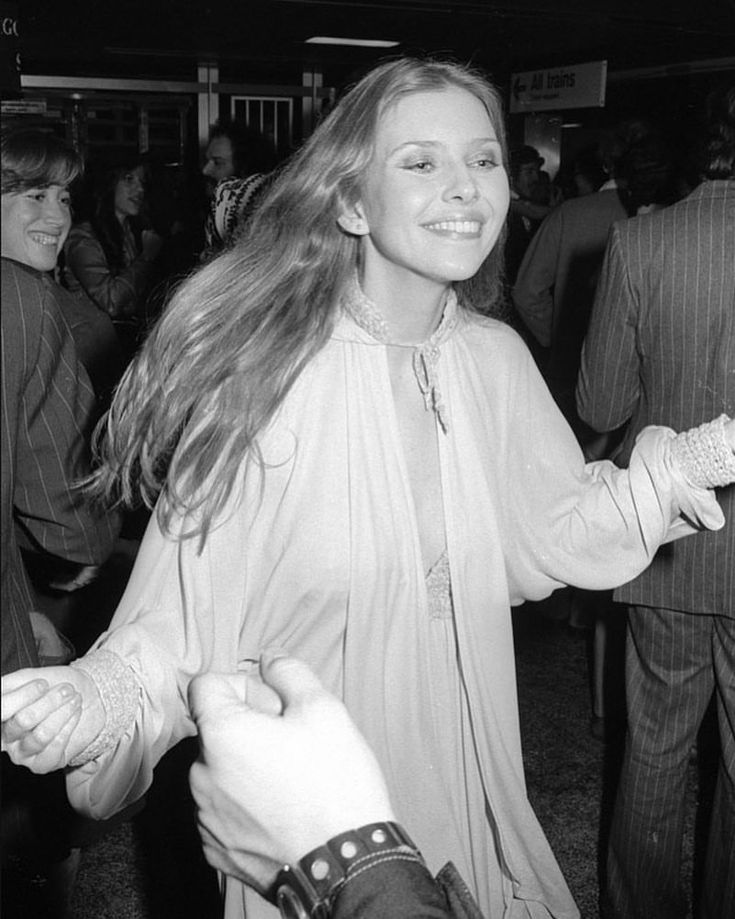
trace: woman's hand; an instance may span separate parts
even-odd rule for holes
[[[81,670],[66,666],[18,670],[2,678],[2,750],[8,754],[14,763],[25,766],[35,773],[47,773],[66,766],[93,741],[104,727],[106,716],[97,688],[92,679]]]

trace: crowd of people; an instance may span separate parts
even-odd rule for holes
[[[735,903],[735,506],[735,87],[713,99],[696,182],[685,187],[656,131],[629,123],[595,156],[576,159],[577,195],[569,200],[542,176],[543,157],[529,145],[508,149],[500,95],[482,74],[460,64],[403,58],[377,66],[350,89],[285,164],[229,125],[213,130],[202,173],[210,183],[206,238],[181,279],[166,277],[159,261],[181,228],[150,219],[151,163],[135,159],[88,170],[86,210],[72,227],[71,194],[84,170],[79,156],[51,134],[12,125],[2,136],[3,506],[3,765],[32,819],[44,794],[93,820],[112,819],[144,798],[163,755],[197,733],[202,756],[190,773],[204,851],[222,875],[225,919],[297,916],[576,918],[578,910],[526,795],[517,708],[510,607],[571,588],[629,605],[626,662],[628,738],[601,900],[608,919],[685,919],[686,899],[678,880],[686,761],[709,698],[717,699],[722,746],[701,917],[726,919]],[[104,563],[129,515],[142,507],[151,512],[124,595],[107,630],[79,657],[36,608],[23,548],[93,569]],[[74,843],[67,835],[48,856],[63,862]]]

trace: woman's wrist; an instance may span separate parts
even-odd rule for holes
[[[724,414],[715,419],[690,430],[679,433],[672,441],[672,454],[689,482],[696,486],[706,488],[722,487],[735,482],[735,437],[732,420]]]
[[[98,649],[72,662],[70,666],[84,672],[96,686],[105,714],[105,722],[102,729],[87,747],[68,763],[72,767],[80,766],[97,758],[109,749],[113,748],[133,721],[138,707],[140,688],[134,673],[116,653],[102,649]]]

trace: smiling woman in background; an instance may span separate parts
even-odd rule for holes
[[[105,338],[95,335],[96,323],[51,276],[71,224],[70,185],[83,170],[80,155],[51,133],[14,124],[3,126],[1,142],[2,158],[2,329],[0,461],[1,482],[0,529],[2,565],[0,571],[1,664],[3,674],[31,665],[59,663],[72,657],[74,651],[40,609],[21,551],[32,554],[36,574],[57,570],[58,561],[90,574],[111,552],[118,524],[114,516],[94,512],[74,484],[89,473],[88,435],[97,413],[93,390],[79,359],[94,369],[97,358],[109,362],[99,349]],[[0,831],[2,839],[3,916],[9,919],[30,915],[60,916],[78,856],[61,775],[37,777],[16,768],[3,756]],[[26,871],[48,879],[48,883],[34,888],[39,899],[27,903],[27,887],[17,880]],[[102,315],[103,327],[115,339],[107,317]]]
[[[146,298],[155,279],[155,265],[163,245],[163,237],[146,226],[145,215],[147,169],[137,156],[98,170],[94,184],[91,218],[75,225],[70,232],[64,251],[65,263],[64,284],[72,293],[90,298],[95,305],[110,316],[115,324],[127,357],[131,357],[137,347],[145,316]]]

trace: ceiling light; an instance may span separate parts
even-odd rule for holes
[[[308,44],[331,45],[366,47],[377,48],[388,48],[397,46],[399,42],[390,40],[345,38],[326,36],[313,36],[304,41]]]

